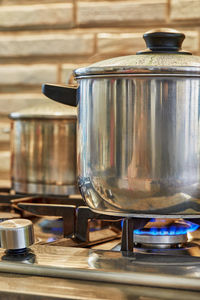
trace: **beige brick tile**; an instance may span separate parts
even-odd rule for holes
[[[9,178],[10,168],[10,151],[0,151],[0,171],[1,177],[4,177],[4,179],[7,178],[5,179]]]
[[[47,0],[43,0],[39,2],[39,0],[1,0],[0,4],[1,3],[3,5],[28,5],[41,3],[43,4],[48,3],[46,4],[53,3],[58,3],[58,2],[59,1],[59,3],[61,3],[71,2],[70,0]]]
[[[79,25],[85,25],[92,26],[99,25],[104,26],[105,24],[109,24],[114,26],[122,24],[134,24],[137,22],[143,24],[143,23],[165,21],[166,16],[167,4],[167,0],[137,0],[135,1],[93,1],[83,2],[79,1],[77,4],[77,21]]]
[[[36,56],[67,55],[73,56],[82,55],[91,55],[94,50],[94,34],[90,33],[81,34],[63,33],[58,33],[36,34],[29,32],[31,33],[20,35],[16,35],[12,34],[6,35],[0,34],[0,57],[17,57]]]
[[[7,146],[7,150],[9,149],[10,133],[10,122],[8,119],[7,122],[3,121],[2,122],[2,117],[0,117],[0,151],[5,150],[5,145]]]
[[[142,37],[143,33],[101,33],[97,35],[97,52],[101,54],[111,53],[115,53],[123,55],[130,54],[134,54],[138,51],[143,49],[146,48],[145,43]]]
[[[2,6],[0,10],[0,28],[24,27],[31,26],[31,27],[40,26],[40,27],[45,26],[56,26],[63,25],[69,27],[73,25],[73,3],[58,3],[56,4],[49,4],[27,5],[18,5]]]
[[[170,4],[171,9],[170,12],[170,16],[171,20],[178,20],[182,21],[191,19],[192,20],[199,20],[200,22],[200,1],[198,0],[171,0],[171,6]]]
[[[25,93],[21,94],[9,93],[7,94],[0,94],[0,115],[7,115],[13,112],[18,111],[24,108],[32,106],[37,105],[44,103],[44,102],[48,104],[51,100],[50,100],[41,93]]]
[[[183,42],[182,48],[186,50],[188,50],[192,52],[197,52],[199,49],[199,36],[198,31],[189,31],[181,30],[182,33],[183,31],[186,37],[184,41]]]
[[[15,84],[30,85],[40,85],[44,82],[55,83],[57,82],[57,66],[55,65],[39,64],[35,65],[0,65],[0,85],[11,85]]]

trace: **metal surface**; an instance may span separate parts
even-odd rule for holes
[[[114,59],[107,60],[95,64],[90,67],[78,69],[74,71],[77,79],[86,78],[93,78],[110,77],[114,76],[119,77],[129,76],[136,77],[148,77],[154,75],[159,77],[163,76],[174,77],[187,77],[188,73],[192,77],[200,77],[200,61],[196,65],[195,60],[200,60],[198,56],[190,56],[194,60],[187,62],[186,67],[176,66],[177,61],[182,62],[178,59],[181,57],[188,59],[185,55],[179,55],[177,60],[174,60],[178,57],[171,54],[155,54],[151,57],[153,55],[148,55],[148,61],[146,61],[147,55],[135,56],[135,61],[131,64],[130,56],[119,57],[120,60],[119,65],[112,65]],[[141,58],[146,65],[140,64]],[[170,66],[165,66],[166,59]]]
[[[76,182],[75,181],[73,185],[67,185],[49,184],[31,183],[14,181],[13,179],[12,186],[13,190],[14,190],[17,192],[25,193],[35,195],[64,195],[62,196],[68,195],[72,195],[78,193]]]
[[[127,256],[130,253],[132,253],[134,245],[134,238],[133,231],[136,229],[140,229],[144,227],[149,221],[149,219],[145,219],[135,218],[136,219],[131,218],[127,218],[123,220],[122,236],[121,247],[121,251],[126,252],[127,252]]]
[[[12,185],[14,190],[19,193],[54,195],[66,195],[77,193],[76,176],[76,117],[71,118],[65,117],[65,119],[56,117],[54,118],[39,118],[35,117],[31,118],[21,118],[12,120],[11,135],[11,163]]]
[[[20,217],[20,215],[16,213],[12,212],[0,212],[0,222],[10,219],[15,219]]]
[[[1,247],[5,249],[11,250],[22,249],[26,248],[30,246],[34,243],[34,238],[33,225],[31,221],[26,219],[15,219],[11,220],[7,220],[3,222],[0,223],[0,231]]]
[[[87,207],[78,207],[78,208],[76,212],[76,235],[75,235],[80,241],[89,242],[90,238],[89,237],[89,228],[88,224],[89,220],[95,219],[96,220],[100,220],[114,222],[120,222],[120,218],[119,217],[111,216],[103,214],[97,214],[92,211]],[[120,234],[117,236],[119,237],[121,236],[120,231],[121,230],[116,230],[116,233]]]
[[[167,288],[167,289],[151,287],[143,287],[135,285],[130,285],[116,284],[101,282],[94,282],[82,280],[77,280],[57,278],[51,278],[39,276],[27,276],[15,274],[1,273],[0,276],[0,298],[8,300],[53,300],[63,299],[100,300],[117,300],[115,299],[126,300],[130,299],[133,300],[170,300],[174,299],[181,300],[199,300],[199,291],[190,291],[178,290]]]
[[[163,245],[168,244],[173,245],[181,243],[186,243],[187,241],[187,234],[171,235],[154,235],[156,236],[145,234],[144,235],[142,234],[140,235],[134,234],[134,243],[149,244],[153,246],[155,244],[161,244]]]
[[[47,204],[41,203],[43,204],[37,203],[20,203],[19,202],[18,207],[26,211],[26,210],[36,215],[47,216],[59,216],[63,218],[63,232],[65,237],[69,236],[74,236],[75,232],[75,220],[76,206],[74,205],[54,204]]]
[[[91,250],[78,248],[75,239],[65,239],[66,243],[61,240],[48,246],[34,245],[31,249],[30,253],[15,257],[0,250],[0,298],[13,300],[32,299],[114,299],[143,299],[147,300],[164,299],[199,299],[200,291],[199,287],[200,269],[199,231],[190,233],[197,237],[184,248],[178,249],[151,249],[134,248],[134,252],[125,250],[121,252]],[[22,207],[37,214],[43,213],[48,214],[58,213],[57,207],[62,211],[61,206],[70,201],[76,206],[83,205],[79,196],[77,200],[71,196],[67,198],[63,197],[53,197],[28,197],[21,200]],[[90,244],[96,248],[109,250],[119,243],[119,239],[98,246],[98,241],[94,240],[101,236],[103,242],[111,240],[112,233],[105,230],[93,231]],[[85,227],[89,220],[98,217],[92,212],[86,207],[79,207],[81,212],[79,216],[80,221],[79,228]],[[128,236],[133,235],[133,228],[142,228],[147,220],[138,219],[128,220],[125,232],[129,232]],[[163,223],[170,226],[174,220],[151,220],[154,226],[159,226]],[[13,199],[11,208],[17,208],[20,199]],[[36,235],[36,242],[40,238],[34,222],[34,228]],[[63,244],[65,246],[77,248],[67,248],[56,246]],[[79,246],[87,246],[80,242]],[[148,223],[145,228],[152,225]],[[104,218],[101,213],[99,218]],[[117,219],[115,216],[109,219]],[[75,209],[77,214],[79,209]],[[63,216],[67,219],[67,214]],[[88,231],[83,230],[83,234]]]
[[[199,257],[195,257],[189,256],[189,248],[188,251],[188,256],[184,257],[178,256],[170,256],[150,254],[140,254],[138,253],[131,257],[125,257],[119,252],[99,251],[76,248],[53,247],[37,245],[32,247],[35,255],[35,260],[28,263],[23,260],[19,261],[11,260],[10,261],[2,259],[0,263],[0,272],[13,273],[27,275],[36,275],[57,278],[63,278],[93,281],[122,284],[169,288],[173,289],[190,290],[200,291],[199,281],[200,273],[200,262]],[[3,250],[0,255],[4,255]]]
[[[83,247],[98,243],[105,242],[103,241],[117,238],[121,236],[121,227],[120,225],[121,221],[118,217],[112,216],[108,216],[100,214],[96,214],[87,207],[83,206],[84,204],[82,199],[78,198],[58,199],[51,199],[46,198],[42,199],[38,197],[26,198],[12,201],[12,207],[24,211],[30,212],[35,215],[40,216],[58,216],[63,218],[63,232],[64,238],[69,237],[75,238],[77,243],[72,243]],[[112,224],[114,229],[106,233],[106,231],[102,232],[93,232],[96,238],[92,237],[91,239],[91,234],[89,226],[89,221],[93,219],[107,221],[108,227]],[[58,244],[69,244],[67,240],[67,243],[64,239]],[[114,222],[118,223],[115,227],[112,223]],[[94,231],[97,228],[93,228]],[[103,227],[100,227],[101,228],[103,231]]]
[[[199,150],[200,130],[199,115],[200,82],[198,78],[160,77],[133,77],[84,79],[79,81],[81,98],[79,103],[78,142],[78,162],[79,184],[81,192],[90,208],[97,212],[101,211],[107,214],[133,216],[141,214],[142,216],[153,215],[199,215],[200,211],[200,171]]]

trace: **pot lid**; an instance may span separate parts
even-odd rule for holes
[[[25,119],[29,118],[58,119],[76,119],[77,115],[77,111],[76,107],[73,107],[62,104],[49,101],[43,101],[45,102],[39,105],[35,105],[21,110],[20,111],[11,113],[10,116],[11,119]]]
[[[188,75],[200,76],[200,57],[198,56],[191,55],[191,53],[180,49],[185,36],[184,34],[172,29],[161,28],[161,29],[152,30],[145,33],[143,37],[147,45],[147,49],[139,51],[136,55],[133,55],[117,57],[98,62],[91,65],[89,67],[76,69],[74,73],[77,78],[82,76],[93,75],[118,74],[138,74],[136,75],[143,74],[149,75],[156,74],[166,74],[177,75],[181,74]]]

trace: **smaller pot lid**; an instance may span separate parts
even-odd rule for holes
[[[77,117],[77,108],[58,103],[57,103],[50,101],[44,101],[44,103],[40,104],[40,105],[28,107],[17,112],[12,112],[9,117],[12,119],[27,119],[31,118],[48,119],[76,119]]]
[[[85,68],[79,68],[74,71],[76,78],[89,75],[121,74],[167,74],[171,75],[178,74],[200,76],[200,57],[191,55],[191,53],[180,49],[185,36],[184,34],[172,29],[161,28],[161,29],[152,30],[147,32],[143,35],[147,46],[147,49],[140,51],[135,55],[116,57],[95,63]]]

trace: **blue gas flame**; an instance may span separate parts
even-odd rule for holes
[[[181,235],[189,233],[187,232],[192,232],[198,229],[199,227],[200,226],[196,224],[189,221],[183,221],[183,223],[175,223],[175,225],[166,226],[160,227],[155,227],[138,229],[134,230],[134,233],[138,235],[147,235],[145,234],[151,235],[155,235],[153,236],[159,235],[163,235],[161,236],[168,235]],[[151,223],[156,221],[156,219],[151,219],[150,221]],[[123,226],[123,221],[122,219],[121,226],[122,228]],[[165,220],[163,220],[163,223],[165,223]]]
[[[184,221],[184,224],[180,224],[168,226],[165,226],[161,228],[159,227],[155,227],[139,229],[134,230],[134,233],[138,235],[146,235],[146,234],[155,236],[156,235],[162,235],[160,236],[169,235],[173,236],[176,235],[181,235],[189,233],[187,232],[192,232],[198,229],[199,227],[199,225],[193,223],[188,221]]]

